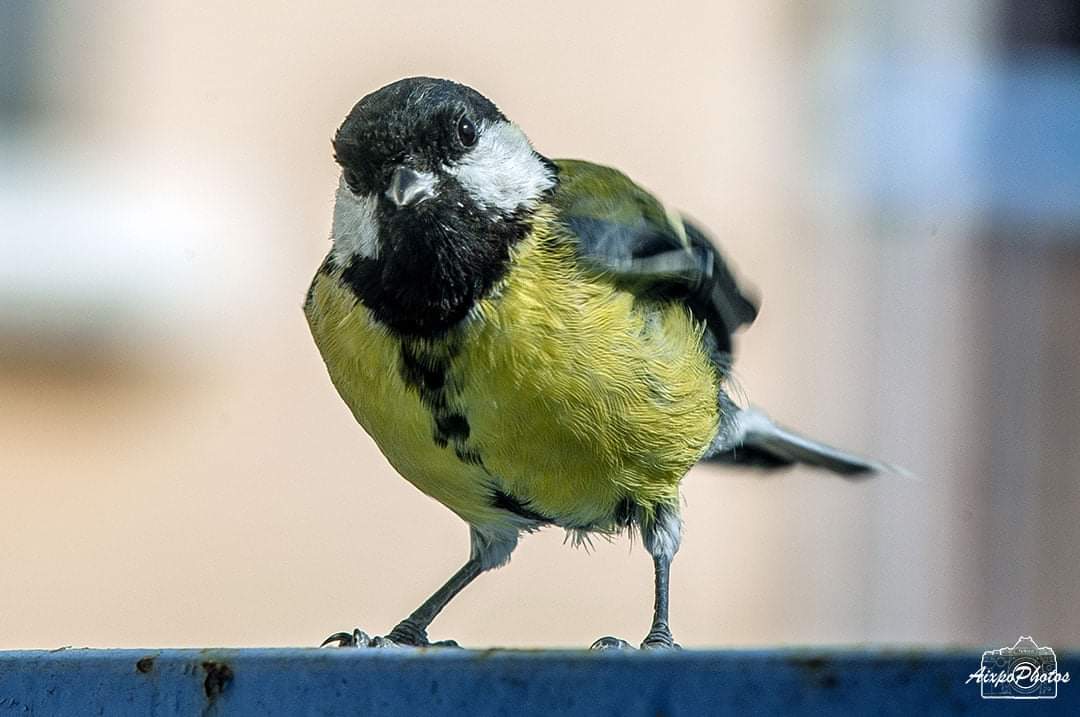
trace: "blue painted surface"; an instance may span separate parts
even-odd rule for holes
[[[568,651],[462,651],[305,649],[105,650],[71,649],[59,651],[0,652],[0,715],[324,715],[347,714],[591,715],[814,714],[931,714],[982,713],[1058,715],[1080,715],[1080,683],[1060,684],[1058,699],[1034,702],[981,700],[978,686],[964,682],[979,667],[980,652],[874,651],[685,651],[674,653],[595,653]],[[1077,661],[1058,652],[1059,670],[1068,671]]]

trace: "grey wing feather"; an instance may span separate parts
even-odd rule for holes
[[[752,322],[758,313],[756,303],[739,286],[719,251],[698,228],[684,221],[686,244],[669,227],[650,222],[643,216],[631,224],[583,216],[568,216],[565,222],[578,239],[581,255],[589,264],[613,276],[619,284],[642,296],[681,300],[703,321],[715,337],[718,351],[729,354],[732,350],[732,336],[739,328]]]
[[[777,425],[764,413],[754,408],[738,409],[731,403],[731,417],[702,461],[765,468],[781,468],[799,463],[825,469],[849,478],[862,478],[881,472],[904,472],[891,466],[859,457],[810,439]]]

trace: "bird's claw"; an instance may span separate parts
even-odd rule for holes
[[[321,648],[330,645],[337,647],[351,647],[357,645],[356,634],[361,631],[357,630],[352,634],[345,632],[337,632],[327,637],[320,645]]]
[[[606,636],[598,639],[590,646],[589,650],[621,650],[634,649],[632,645],[626,641],[612,636]]]
[[[392,641],[379,636],[371,637],[365,632],[357,628],[350,632],[342,632],[334,633],[323,641],[320,647],[324,647],[330,645],[337,647],[368,648],[375,647],[385,647],[398,646]]]
[[[448,640],[430,642],[422,631],[411,633],[396,628],[387,636],[370,636],[365,632],[357,628],[350,632],[340,632],[332,634],[321,643],[320,647],[330,646],[348,648],[398,648],[419,647],[456,648],[460,647],[456,641]]]
[[[651,632],[641,644],[640,649],[647,650],[681,649],[681,646],[674,642],[670,633],[656,632]],[[633,650],[638,649],[624,640],[609,635],[598,639],[590,646],[590,650]]]

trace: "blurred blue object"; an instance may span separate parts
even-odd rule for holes
[[[985,133],[976,170],[985,180],[990,211],[1038,224],[1049,222],[1080,227],[1080,58],[1075,54],[1047,52],[1027,56],[1002,66],[993,76],[985,108]]]
[[[846,94],[848,116],[842,119],[836,140],[853,173],[857,189],[884,209],[907,215],[968,210],[990,220],[1025,226],[1025,232],[1035,227],[1080,228],[1080,57],[1071,52],[1043,50],[990,58],[917,58],[907,54],[880,58],[852,76]]]

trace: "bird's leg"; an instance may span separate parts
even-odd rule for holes
[[[654,615],[651,629],[641,645],[641,649],[658,649],[678,647],[674,642],[668,622],[669,580],[671,557],[664,555],[654,556],[655,586]],[[590,649],[596,650],[621,649],[634,649],[629,643],[618,638],[608,636],[597,640],[592,645]]]
[[[645,547],[653,558],[655,581],[654,615],[651,629],[641,645],[642,649],[676,648],[669,625],[669,582],[671,562],[680,545],[682,522],[676,505],[660,504],[651,516],[637,518]],[[632,649],[631,645],[625,641],[614,637],[603,637],[592,644],[591,649]]]
[[[664,505],[657,506],[651,520],[645,521],[641,526],[644,545],[654,559],[655,588],[654,613],[652,628],[641,645],[642,649],[670,648],[679,647],[673,640],[668,621],[670,564],[680,545],[682,522],[676,505]]]
[[[343,647],[382,647],[403,646],[424,647],[428,646],[457,647],[457,643],[453,641],[429,642],[426,631],[427,627],[443,608],[484,570],[482,563],[478,558],[472,557],[441,587],[408,617],[403,620],[385,637],[370,637],[358,628],[351,633],[340,632],[330,636],[322,644],[336,644]]]
[[[427,641],[426,629],[442,609],[463,589],[483,571],[480,561],[471,557],[451,578],[408,617],[399,623],[387,637],[398,644],[422,646],[432,644]],[[457,646],[456,642],[446,641],[436,644],[444,646]]]
[[[642,649],[657,648],[670,648],[678,646],[674,643],[668,622],[669,590],[669,581],[671,557],[663,555],[654,556],[655,588],[654,615],[651,629],[641,645]]]

